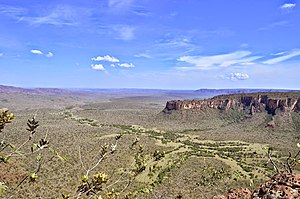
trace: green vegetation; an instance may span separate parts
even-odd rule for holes
[[[158,102],[148,106],[151,101],[137,102],[133,103],[124,99],[101,102],[87,102],[83,105],[69,104],[64,107],[26,110],[26,108],[12,108],[17,117],[5,110],[0,121],[0,137],[2,150],[0,152],[0,192],[3,198],[92,198],[160,198],[209,198],[230,188],[243,186],[253,188],[274,174],[276,170],[266,155],[264,148],[277,147],[272,150],[272,161],[277,165],[279,170],[286,169],[280,162],[284,162],[289,156],[288,150],[295,154],[299,127],[299,115],[295,113],[292,117],[293,127],[290,131],[279,129],[267,129],[263,123],[268,119],[268,115],[258,114],[250,118],[245,118],[243,111],[232,110],[227,113],[223,113],[218,110],[199,114],[186,112],[164,115],[160,114],[162,104]],[[36,112],[36,116],[27,121]],[[53,97],[54,104],[58,98]],[[40,103],[38,98],[36,104]]]
[[[300,115],[297,113],[291,113],[292,119],[295,126],[296,133],[297,132],[299,132],[300,130]]]

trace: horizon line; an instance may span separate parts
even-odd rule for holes
[[[4,86],[11,87],[29,89],[56,89],[75,90],[85,90],[83,89],[90,90],[165,90],[184,91],[188,91],[207,90],[293,90],[300,91],[300,89],[294,88],[267,88],[261,87],[251,88],[247,87],[233,88],[198,88],[194,89],[190,88],[180,88],[176,89],[172,88],[152,88],[146,87],[148,88],[129,87],[123,87],[105,88],[101,88],[77,87],[30,87],[24,86],[10,85],[0,84],[0,86]]]

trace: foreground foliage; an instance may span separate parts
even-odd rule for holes
[[[230,186],[236,186],[242,183],[248,186],[257,186],[261,181],[263,176],[272,176],[275,172],[271,161],[265,165],[265,159],[264,150],[260,151],[256,145],[243,142],[223,141],[216,142],[203,140],[182,133],[164,132],[152,129],[146,129],[140,126],[128,125],[111,125],[100,123],[96,120],[76,116],[68,111],[63,114],[66,120],[70,120],[75,123],[79,123],[81,128],[86,126],[97,129],[106,127],[120,129],[121,133],[114,134],[94,146],[87,142],[85,148],[77,144],[78,156],[75,161],[79,161],[82,169],[78,174],[77,180],[73,181],[74,186],[63,193],[55,193],[55,197],[66,198],[139,198],[168,197],[177,183],[182,193],[174,192],[174,196],[179,198],[186,195],[194,197],[190,191],[191,187],[193,191],[201,190],[204,198],[208,192],[221,191]],[[15,183],[8,183],[0,179],[0,193],[5,197],[18,197],[18,191],[23,187],[29,188],[36,183],[39,183],[47,172],[47,164],[52,164],[53,158],[67,164],[71,162],[65,156],[57,152],[54,148],[55,144],[47,134],[40,136],[39,129],[39,123],[35,116],[27,122],[26,137],[24,142],[16,146],[7,141],[5,134],[14,132],[6,131],[5,127],[14,120],[15,116],[4,109],[1,113],[1,134],[2,138],[0,156],[2,165],[15,164],[15,160],[20,157],[26,158],[32,168],[27,169],[24,175]],[[289,168],[288,166],[281,166],[280,161],[284,159],[274,150],[266,149],[274,163],[280,167]],[[145,138],[155,140],[154,146],[161,145],[165,147],[149,149],[145,144]],[[298,154],[295,158],[290,155],[288,165],[296,167],[298,160]],[[119,155],[127,155],[126,163],[119,161]],[[69,180],[68,176],[57,180],[59,187],[60,181]],[[96,154],[90,155],[92,149],[100,149]],[[117,158],[113,164],[109,161]],[[169,193],[164,193],[165,189],[169,189]],[[198,129],[193,129],[189,131],[198,131]]]

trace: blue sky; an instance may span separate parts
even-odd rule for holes
[[[0,0],[0,84],[28,87],[98,88],[151,88],[174,89],[223,88],[281,88],[300,89],[299,75],[300,71],[300,3],[295,0],[159,0],[55,0],[48,1],[37,0]]]

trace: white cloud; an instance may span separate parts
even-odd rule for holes
[[[284,9],[291,9],[295,7],[297,5],[293,3],[286,3],[284,4],[279,8]]]
[[[181,66],[179,67],[175,67],[176,70],[181,71],[190,71],[199,70],[199,67],[191,66]],[[201,71],[203,69],[202,67]]]
[[[0,53],[0,57],[3,56],[3,53]]]
[[[32,15],[28,16],[29,10],[19,7],[3,5],[0,4],[0,15],[4,15],[12,18],[20,22],[25,22],[31,25],[37,26],[47,24],[57,26],[72,26],[77,25],[83,22],[87,22],[92,13],[91,9],[88,8],[75,6],[59,5],[52,9],[39,9],[39,15]]]
[[[134,55],[135,57],[140,58],[148,58],[149,59],[153,57],[146,53],[141,53],[139,54]]]
[[[117,64],[121,67],[128,68],[131,68],[136,67],[131,63],[121,63],[123,64]]]
[[[245,43],[243,43],[239,46],[241,46],[241,48],[245,48],[249,47],[249,44]]]
[[[163,37],[157,41],[157,44],[158,48],[163,49],[168,49],[169,52],[172,49],[176,49],[180,50],[181,53],[183,49],[184,51],[185,49],[185,53],[190,52],[197,50],[199,50],[199,46],[194,44],[192,41],[193,36],[190,36],[190,34],[195,34],[193,33],[189,33],[188,35],[184,35],[184,36],[177,33],[169,32],[171,33],[166,33]]]
[[[199,70],[222,69],[220,68],[234,67],[235,69],[240,68],[246,68],[253,65],[256,66],[263,66],[262,64],[268,65],[272,65],[280,63],[293,58],[300,55],[300,49],[294,49],[290,51],[279,52],[273,53],[269,56],[259,55],[254,57],[250,51],[238,51],[231,53],[207,56],[183,56],[177,59],[177,61],[184,62],[188,63],[190,65],[180,66],[176,67],[177,70],[184,71]],[[236,74],[235,76],[231,76],[229,77],[237,78]]]
[[[183,38],[165,39],[161,40],[160,44],[161,46],[178,47],[188,47],[192,45],[191,43],[191,39],[186,37],[181,37]]]
[[[258,30],[263,31],[269,30],[279,27],[288,26],[289,24],[289,22],[287,21],[278,21],[267,25],[264,27],[259,28]]]
[[[152,13],[144,9],[136,9],[131,12],[134,13],[136,15],[144,17],[148,17],[152,15]]]
[[[134,1],[135,0],[108,0],[108,5],[110,8],[121,9],[127,8],[131,6]]]
[[[105,61],[115,63],[116,62],[120,62],[119,59],[118,59],[114,57],[109,55],[104,55],[106,56],[100,56],[92,58],[93,61]]]
[[[227,79],[235,81],[236,80],[245,80],[249,79],[249,75],[245,73],[232,73],[225,75],[221,75],[220,77],[224,79]]]
[[[59,5],[54,8],[54,9],[50,10],[46,10],[42,15],[38,16],[30,16],[32,17],[23,16],[19,18],[19,21],[24,21],[32,25],[40,25],[47,24],[57,26],[72,26],[80,24],[83,20],[90,16],[90,10],[85,8],[78,7],[72,6]]]
[[[135,65],[131,63],[123,63],[115,64],[121,61],[120,60],[114,57],[109,55],[104,55],[106,56],[101,56],[95,57],[90,60],[95,61],[103,61],[110,62],[109,66],[111,67],[115,67],[117,66],[125,68],[131,68],[135,67]],[[106,69],[105,69],[103,64],[93,64],[91,65],[94,70],[102,70],[107,72]]]
[[[18,18],[23,15],[27,13],[27,10],[23,8],[11,6],[5,5],[0,5],[0,14],[1,14],[14,18]]]
[[[54,56],[52,52],[48,52],[47,54],[44,53],[40,50],[34,49],[30,51],[32,54],[43,55],[49,58],[53,57]]]
[[[52,52],[47,52],[49,53],[45,55],[48,57],[49,57],[49,58],[54,56]]]
[[[117,38],[122,40],[127,41],[131,40],[135,38],[135,32],[136,28],[135,27],[127,26],[117,26],[113,28],[115,29],[114,30],[119,34]]]
[[[171,30],[166,33],[162,36],[160,38],[156,39],[154,45],[149,50],[151,50],[151,56],[156,58],[160,58],[162,60],[168,61],[176,59],[181,56],[188,55],[191,53],[195,54],[196,52],[199,53],[203,51],[202,46],[195,42],[195,38],[199,38],[196,36],[198,32],[195,30],[188,30],[184,31],[178,30]],[[149,54],[150,51],[149,52],[145,51],[147,52],[142,52]]]
[[[185,62],[193,65],[193,68],[202,69],[209,69],[219,67],[227,67],[239,64],[241,65],[246,64],[246,65],[257,59],[261,58],[261,56],[248,56],[252,54],[252,53],[248,51],[236,51],[236,52],[225,54],[216,55],[208,56],[183,56],[176,60],[178,61]]]
[[[47,52],[49,53],[44,56],[48,57],[49,57],[49,58],[54,56],[55,55],[51,52]]]
[[[253,62],[245,62],[240,64],[240,65],[244,66],[248,66],[256,64]]]
[[[279,52],[275,53],[273,53],[270,55],[276,56],[283,55],[287,52]]]
[[[300,55],[300,49],[295,49],[291,51],[286,53],[280,52],[282,53],[277,53],[277,55],[283,55],[275,58],[269,59],[261,63],[266,64],[274,64],[285,61],[286,60],[287,60]]]
[[[30,52],[34,54],[38,54],[43,55],[43,53],[39,50],[31,50]]]
[[[101,64],[93,64],[91,65],[92,69],[101,71],[105,71],[105,69],[103,65]]]

